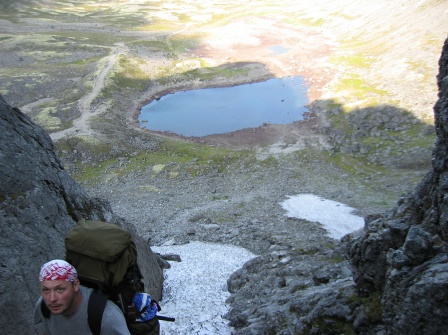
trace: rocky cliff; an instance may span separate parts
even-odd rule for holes
[[[448,281],[447,232],[446,177],[448,97],[448,47],[446,42],[440,60],[440,72],[438,76],[439,99],[434,109],[438,139],[433,154],[433,166],[425,178],[412,193],[402,197],[391,211],[366,217],[366,228],[358,234],[346,237],[339,243],[328,242],[293,246],[274,244],[257,230],[250,230],[251,239],[268,244],[269,251],[249,262],[241,269],[232,275],[228,282],[232,296],[228,301],[232,308],[228,317],[237,334],[435,334],[444,333],[447,325],[447,285]],[[36,276],[40,264],[50,258],[63,256],[62,237],[80,217],[125,223],[113,214],[108,204],[98,199],[92,199],[68,176],[53,150],[50,138],[25,116],[1,100],[0,129],[1,222],[2,236],[0,279],[2,284],[1,299],[1,321],[6,332],[29,333],[31,308],[38,294]],[[129,213],[136,208],[129,206]]]
[[[135,234],[135,228],[113,213],[109,204],[99,199],[89,197],[83,190],[68,174],[53,150],[53,144],[46,132],[17,109],[10,106],[0,96],[0,230],[0,258],[1,262],[0,271],[0,321],[3,333],[14,334],[31,334],[33,327],[32,323],[33,307],[39,294],[37,277],[41,264],[51,259],[64,257],[64,236],[81,217],[95,220],[102,220],[118,224]],[[162,280],[162,274],[156,259],[141,238],[136,237],[140,258],[139,262],[144,275],[146,288],[156,299],[160,299]]]
[[[434,107],[437,141],[433,154],[432,169],[411,195],[401,198],[391,212],[368,220],[364,234],[352,240],[349,245],[349,253],[354,271],[354,277],[359,294],[369,296],[378,292],[382,295],[382,315],[388,334],[441,334],[446,332],[448,309],[448,205],[447,197],[448,181],[448,39],[443,48],[442,55],[439,61],[439,71],[437,82],[439,90],[437,103]]]
[[[448,179],[448,38],[444,45],[439,62],[438,89],[438,101],[434,107],[437,141],[433,153],[432,168],[414,191],[401,197],[394,208],[386,213],[370,215],[365,218],[365,228],[361,231],[344,237],[339,244],[331,248],[317,244],[313,250],[290,249],[278,250],[272,249],[270,254],[263,255],[247,263],[228,280],[229,290],[233,293],[229,301],[232,308],[227,317],[235,328],[237,335],[268,334],[362,334],[366,335],[393,334],[446,334],[448,309],[448,205],[447,197]]]

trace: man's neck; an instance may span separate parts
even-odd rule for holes
[[[68,309],[61,314],[67,317],[73,315],[78,309],[82,301],[82,296],[81,289],[77,290],[79,291],[76,291],[73,299],[71,305],[67,308]]]

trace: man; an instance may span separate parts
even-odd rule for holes
[[[70,264],[63,260],[52,260],[41,267],[39,276],[41,296],[36,305],[34,318],[35,324],[41,323],[42,330],[42,334],[47,335],[59,335],[63,334],[78,335],[92,335],[89,327],[87,309],[90,295],[93,290],[80,285],[76,269]],[[101,335],[130,335],[124,316],[120,309],[111,301],[107,301],[101,324]],[[43,314],[42,304],[43,302],[50,312],[48,318]]]

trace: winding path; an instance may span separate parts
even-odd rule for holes
[[[78,102],[78,107],[80,111],[80,117],[74,121],[72,127],[50,134],[53,141],[56,141],[67,136],[80,135],[91,135],[92,131],[89,124],[89,119],[94,116],[102,113],[106,111],[109,105],[105,104],[101,104],[94,108],[92,107],[92,103],[102,90],[104,88],[105,82],[109,73],[115,64],[118,56],[127,52],[127,47],[122,43],[116,43],[110,54],[98,63],[102,67],[99,72],[98,76],[94,78],[92,90],[90,93],[81,98]]]

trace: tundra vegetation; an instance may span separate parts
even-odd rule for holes
[[[448,26],[443,17],[446,3],[442,1],[424,1],[412,6],[405,1],[390,3],[361,0],[329,1],[298,2],[294,0],[278,1],[123,1],[63,1],[23,0],[0,2],[0,93],[10,104],[19,108],[45,129],[53,138],[57,152],[72,176],[89,190],[104,187],[148,170],[154,179],[161,174],[179,182],[217,173],[249,180],[254,172],[270,174],[287,169],[311,192],[332,196],[358,209],[361,215],[389,209],[399,196],[414,187],[430,167],[435,137],[432,108],[437,98],[436,76],[438,59]],[[152,133],[139,128],[137,117],[141,106],[166,94],[186,89],[229,86],[291,75],[304,75],[309,86],[309,116],[304,121],[282,126],[266,124],[259,128],[200,138],[184,138],[168,133]],[[270,48],[281,45],[285,52],[275,54]],[[253,183],[269,183],[267,178],[252,178]],[[229,195],[213,195],[213,199],[225,198]],[[154,193],[158,188],[154,186],[145,189]]]
[[[336,2],[320,1],[309,5],[288,1],[280,3],[269,1],[246,2],[158,1],[22,1],[0,3],[2,26],[0,37],[2,62],[0,92],[8,102],[22,109],[51,134],[72,128],[82,114],[93,113],[85,122],[88,126],[56,141],[56,148],[78,181],[96,181],[117,160],[132,153],[132,158],[121,173],[147,165],[171,163],[194,174],[199,168],[192,169],[187,163],[200,157],[196,165],[216,166],[219,170],[235,170],[234,164],[258,164],[255,146],[244,146],[245,141],[224,148],[218,140],[212,148],[208,141],[182,140],[146,133],[138,129],[136,117],[142,105],[164,94],[184,89],[232,85],[290,75],[304,75],[310,84],[310,112],[326,122],[319,124],[319,133],[329,146],[312,146],[285,159],[307,161],[302,156],[313,155],[316,160],[339,167],[354,182],[358,182],[359,176],[376,176],[380,170],[382,180],[395,180],[398,172],[405,187],[379,191],[388,200],[380,201],[387,207],[402,192],[417,182],[430,163],[428,154],[434,143],[432,106],[436,98],[435,75],[446,24],[437,20],[437,12],[444,2],[427,1],[414,8],[399,9],[399,5],[369,4],[371,12],[360,10],[365,1],[351,1],[352,10],[343,10]],[[387,123],[393,116],[359,136],[359,127],[370,127],[368,119],[358,124],[350,123],[350,116],[368,108],[402,114],[399,125],[389,129]],[[391,157],[399,157],[417,151],[418,163],[403,168],[392,162]],[[154,143],[150,148],[124,139],[135,135]],[[330,134],[344,134],[345,141],[335,142],[325,137],[331,127]],[[271,46],[283,46],[287,52],[278,56],[268,51]],[[79,101],[93,90],[93,94],[83,110]],[[354,143],[362,149],[341,150],[348,142]],[[264,146],[284,139],[278,136]],[[222,162],[216,157],[233,157]],[[249,150],[244,154],[238,153],[240,149]],[[251,136],[241,131],[240,137]],[[98,83],[101,73],[105,77]],[[117,132],[126,135],[114,136]]]

